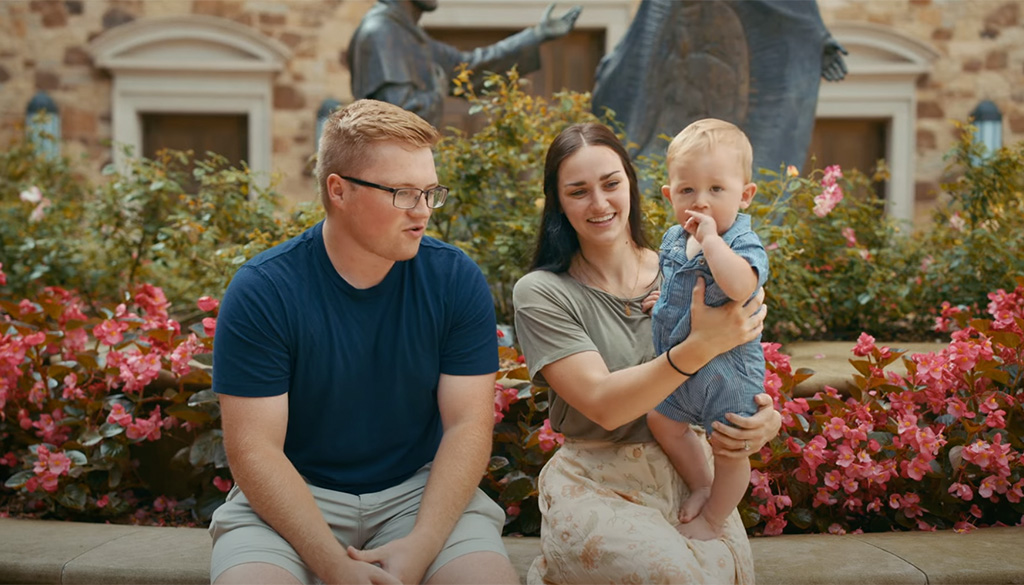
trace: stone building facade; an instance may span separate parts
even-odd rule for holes
[[[240,116],[248,162],[259,172],[276,177],[278,189],[293,201],[314,200],[316,191],[307,164],[315,150],[316,112],[325,99],[351,100],[345,54],[349,39],[372,0],[0,0],[0,145],[22,128],[27,104],[38,91],[45,91],[59,106],[64,153],[84,159],[83,167],[94,173],[121,155],[111,144],[127,143],[142,151],[146,116],[153,112],[209,112]],[[1002,113],[1004,145],[1024,140],[1024,0],[819,0],[824,21],[849,52],[850,75],[842,83],[822,85],[818,109],[819,121],[869,121],[880,125],[885,156],[893,173],[886,195],[892,215],[920,221],[939,195],[945,171],[944,155],[957,139],[952,120],[965,121],[981,100],[993,101]],[[549,0],[442,0],[440,9],[423,17],[427,29],[474,30],[498,24],[514,30],[536,24]],[[624,33],[638,0],[575,0],[584,7],[576,28],[600,31],[607,52]],[[838,141],[857,142],[855,133]]]

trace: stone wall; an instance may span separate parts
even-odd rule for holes
[[[46,90],[60,106],[65,153],[85,159],[83,167],[95,175],[110,159],[111,75],[94,67],[87,43],[108,29],[140,18],[198,13],[237,21],[285,44],[292,52],[292,59],[275,81],[273,95],[273,163],[280,191],[294,201],[315,199],[315,189],[306,162],[314,151],[315,115],[320,102],[328,97],[349,101],[349,77],[344,57],[348,42],[363,13],[373,4],[370,0],[273,1],[269,0],[3,0],[0,4],[0,145],[21,127],[27,102],[37,90]],[[951,120],[964,120],[980,100],[992,100],[1004,114],[1004,144],[1024,140],[1024,0],[819,0],[825,23],[864,22],[886,26],[933,46],[941,55],[932,72],[919,80],[917,94],[916,177],[917,217],[925,215],[945,176],[943,156],[957,138]]]
[[[930,45],[941,54],[932,72],[919,80],[917,96],[916,177],[916,217],[926,216],[940,192],[940,184],[948,179],[943,158],[959,137],[952,120],[966,121],[971,111],[983,100],[992,100],[1003,113],[1003,144],[1014,144],[1024,139],[1024,4],[1018,0],[818,0],[826,24],[841,22],[864,22],[886,26]]]

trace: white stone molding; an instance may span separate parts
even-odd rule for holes
[[[147,18],[111,29],[91,42],[90,49],[97,67],[109,70],[113,76],[112,99],[112,135],[115,163],[123,167],[123,146],[128,145],[137,156],[143,144],[141,116],[146,113],[245,114],[248,121],[248,164],[262,184],[269,182],[272,148],[271,119],[273,104],[273,77],[284,68],[291,55],[290,50],[281,43],[239,23],[210,16],[189,15]]]
[[[900,220],[912,221],[914,216],[917,100],[916,82],[920,76],[931,71],[933,62],[941,55],[932,47],[886,26],[858,23],[835,23],[829,25],[830,32],[850,52],[846,59],[849,73],[843,81],[835,83],[821,81],[816,114],[817,118],[877,118],[888,120],[886,160],[891,170],[886,208],[889,215]]]
[[[425,27],[492,28],[512,28],[521,29],[538,24],[551,0],[442,0],[435,11],[423,14],[420,24]],[[605,30],[605,54],[612,50],[625,34],[634,14],[636,1],[632,0],[573,0],[557,3],[553,14],[558,17],[574,5],[582,6],[582,11],[576,22],[576,28]]]

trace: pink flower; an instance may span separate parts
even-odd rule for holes
[[[35,186],[33,186],[19,193],[19,197],[21,201],[29,203],[40,203],[44,198],[40,189]]]
[[[960,216],[959,212],[954,212],[950,218],[948,224],[951,229],[958,232],[963,231],[966,225],[965,220]]]
[[[560,433],[553,431],[550,424],[550,419],[545,419],[542,427],[538,432],[538,439],[541,450],[545,452],[551,451],[558,445],[564,444],[564,436]]]
[[[44,197],[29,214],[28,219],[29,223],[36,223],[44,219],[46,210],[51,206],[51,201]]]
[[[813,501],[812,507],[816,508],[820,506],[831,506],[837,503],[837,499],[832,496],[832,492],[825,488],[818,488]]]
[[[838,535],[842,535],[846,534],[846,530],[837,523],[834,523],[829,526],[828,531],[831,534]]]
[[[822,193],[814,198],[815,205],[812,212],[818,217],[824,217],[830,213],[843,198],[843,192],[841,187],[837,184],[823,181],[822,184],[823,188]]]
[[[123,332],[129,328],[128,324],[114,320],[108,319],[93,328],[92,334],[102,343],[109,346],[113,346],[119,343],[123,340]]]
[[[107,422],[111,424],[117,424],[123,427],[127,427],[132,421],[132,415],[127,412],[122,404],[116,402],[111,405],[111,411],[107,418]]]
[[[796,166],[792,165],[788,165],[786,171],[786,175],[791,178],[799,175],[799,170]]]
[[[7,284],[7,277],[3,270],[2,271],[3,264],[4,263],[0,262],[0,286],[3,286]]]
[[[190,361],[195,354],[200,352],[205,348],[197,336],[192,332],[185,341],[181,343],[170,353],[169,357],[171,364],[171,372],[178,376],[186,376],[191,370]]]
[[[515,504],[511,504],[506,508],[506,512],[507,516],[511,517],[515,517],[519,515],[521,511],[519,505]]]
[[[788,523],[784,518],[778,516],[770,519],[766,524],[763,534],[766,536],[772,536],[782,534],[783,530]]]
[[[841,232],[846,241],[846,247],[856,247],[858,243],[855,234],[855,230],[850,227],[843,227]]]
[[[847,427],[845,422],[843,419],[836,417],[832,417],[830,421],[823,427],[823,433],[830,439],[834,441],[843,438]]]
[[[213,477],[213,483],[216,488],[220,491],[225,493],[229,491],[233,485],[232,480],[218,476]]]
[[[875,348],[875,338],[867,334],[862,332],[857,341],[857,343],[853,351],[854,355],[862,357],[870,355]]]
[[[198,299],[197,302],[199,309],[205,312],[211,312],[215,310],[219,307],[219,300],[208,296],[203,296]]]
[[[207,337],[212,337],[215,335],[216,323],[216,318],[208,317],[201,320],[204,328],[204,332]]]
[[[95,505],[98,508],[102,508],[106,507],[109,503],[109,499],[108,495],[104,495],[96,500]]]
[[[126,436],[131,440],[147,440],[154,441],[161,438],[162,419],[160,415],[160,407],[156,406],[148,419],[141,419],[137,418],[129,424],[126,429]]]
[[[822,184],[835,184],[838,179],[843,177],[843,173],[840,165],[830,165],[825,168],[823,177]]]
[[[973,492],[970,486],[960,483],[953,483],[948,490],[950,494],[952,494],[965,501],[971,501],[973,498]]]

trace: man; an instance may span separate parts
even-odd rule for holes
[[[214,539],[211,578],[216,583],[300,582],[419,583],[518,583],[500,539],[504,513],[476,487],[488,462],[493,428],[493,383],[498,364],[493,302],[481,271],[462,251],[423,235],[433,208],[443,204],[448,190],[438,184],[431,149],[439,138],[437,130],[410,112],[383,102],[362,99],[330,115],[319,144],[316,176],[327,219],[299,236],[253,258],[238,271],[224,296],[215,339],[214,389],[220,396],[225,449],[237,485],[214,515],[210,530]]]
[[[571,31],[582,9],[578,5],[559,18],[552,18],[553,4],[547,8],[540,24],[522,31],[490,46],[465,52],[430,38],[418,24],[422,14],[437,9],[437,0],[379,0],[365,16],[351,39],[348,54],[352,94],[355,99],[372,98],[395,104],[416,113],[436,127],[441,123],[444,98],[451,91],[450,77],[459,63],[467,63],[470,69],[478,73],[485,70],[503,73],[517,64],[519,73],[529,73],[540,68],[539,44],[563,36]]]

